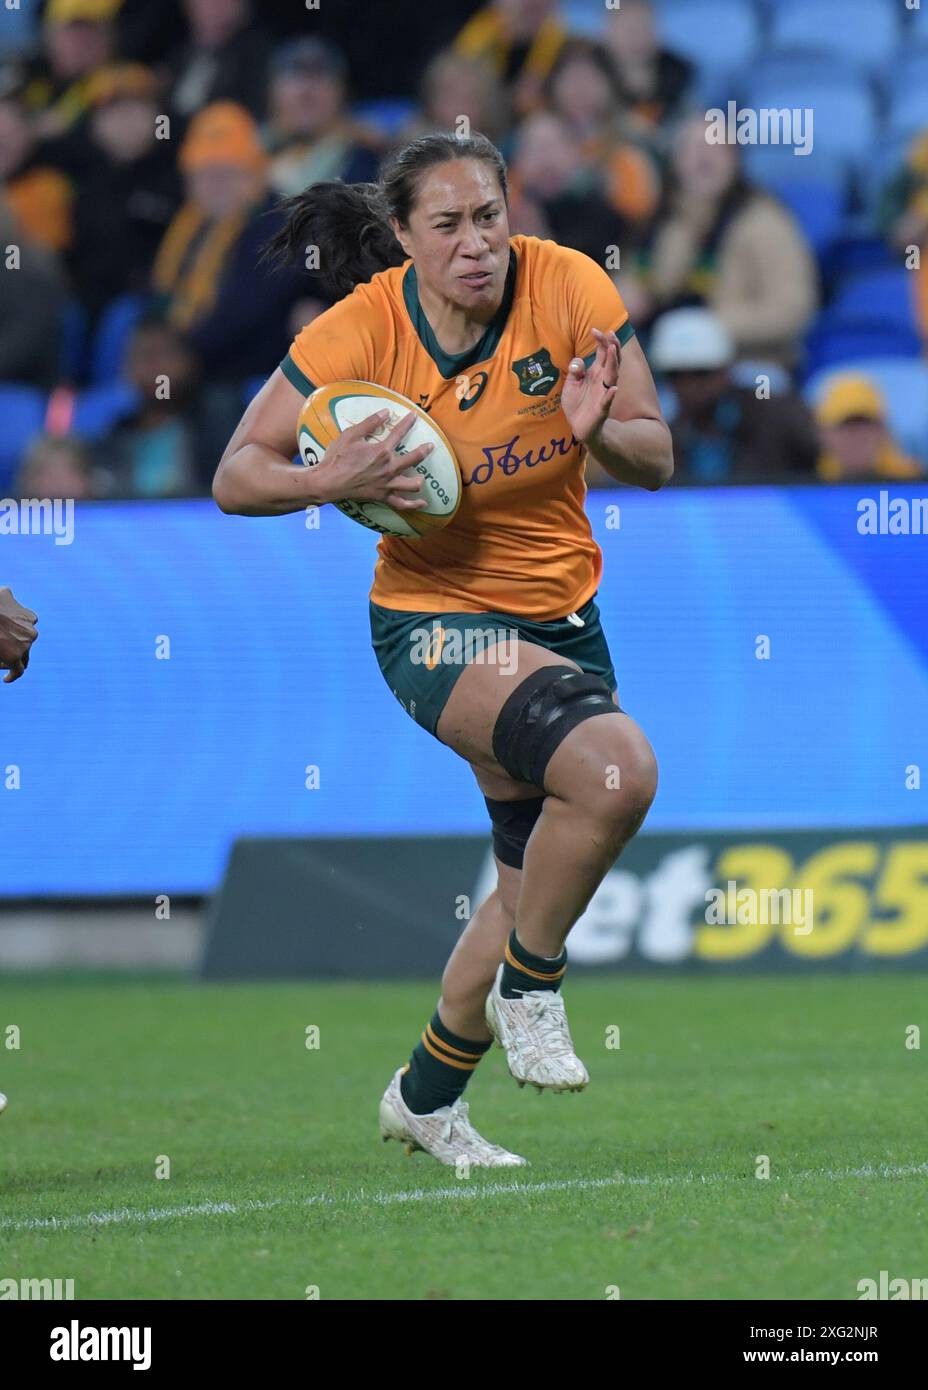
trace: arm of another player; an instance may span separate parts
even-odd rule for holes
[[[20,678],[28,665],[32,643],[37,639],[37,614],[19,604],[8,587],[2,587],[0,591],[0,669],[9,670],[2,683],[10,683]]]
[[[395,454],[395,447],[417,419],[411,411],[380,441],[370,437],[390,412],[381,411],[343,432],[327,451],[323,462],[311,469],[292,462],[296,449],[296,430],[304,397],[278,367],[247,408],[220,461],[212,486],[213,496],[222,512],[250,516],[284,515],[330,501],[368,500],[385,502],[399,511],[425,508],[426,501],[417,497],[421,480],[400,475],[427,455],[433,445],[424,445],[405,454]]]
[[[674,466],[670,431],[662,416],[655,386],[645,355],[634,336],[622,348],[615,334],[592,329],[597,349],[594,361],[587,368],[581,358],[571,359],[561,401],[576,438],[585,444],[591,456],[617,481],[655,491],[672,478]]]

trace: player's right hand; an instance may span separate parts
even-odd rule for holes
[[[19,604],[8,587],[0,587],[0,668],[9,672],[2,683],[10,683],[21,677],[28,665],[31,645],[37,638],[37,614]]]
[[[319,481],[324,481],[328,501],[375,501],[387,504],[399,511],[421,510],[429,504],[419,496],[421,479],[417,477],[407,478],[402,476],[409,468],[426,457],[434,447],[430,442],[404,453],[397,453],[396,449],[418,418],[411,410],[380,440],[371,436],[382,429],[392,412],[383,409],[344,431],[327,450],[323,460],[314,471]]]

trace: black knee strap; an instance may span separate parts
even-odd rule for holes
[[[571,730],[585,720],[598,714],[619,712],[606,683],[598,676],[569,667],[552,665],[539,668],[519,684],[501,708],[493,733],[493,752],[497,761],[514,778],[542,788],[546,767],[555,750]]]
[[[524,850],[534,826],[542,811],[546,797],[540,796],[514,801],[499,801],[484,797],[493,825],[493,846],[496,857],[504,864],[520,869],[523,865]]]

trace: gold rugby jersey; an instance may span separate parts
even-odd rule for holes
[[[518,235],[510,239],[510,264],[500,308],[478,343],[462,354],[450,355],[442,351],[419,303],[415,265],[411,261],[379,273],[305,327],[297,336],[281,366],[290,381],[307,396],[316,386],[346,379],[367,380],[398,391],[425,409],[449,437],[461,467],[463,490],[459,511],[447,527],[419,540],[382,537],[370,597],[377,605],[407,611],[497,611],[543,621],[561,618],[583,606],[599,586],[603,559],[585,514],[584,450],[575,438],[559,402],[569,360],[576,356],[591,361],[596,348],[591,329],[613,330],[623,344],[634,333],[620,295],[605,271],[586,255],[548,240]]]

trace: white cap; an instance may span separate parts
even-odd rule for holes
[[[673,310],[662,315],[656,322],[652,331],[648,356],[653,367],[662,372],[710,370],[722,368],[730,364],[734,357],[734,344],[728,329],[711,310],[700,306]]]

